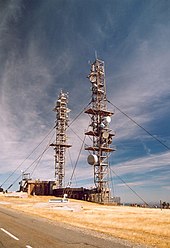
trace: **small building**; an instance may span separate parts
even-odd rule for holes
[[[36,180],[28,179],[27,181],[26,179],[24,186],[23,184],[22,190],[23,192],[27,192],[29,196],[30,195],[53,195],[53,190],[52,190],[54,182],[55,181],[46,181]]]
[[[82,187],[80,188],[67,188],[53,189],[53,195],[59,197],[63,197],[65,193],[66,195],[67,193],[67,197],[70,198],[79,200],[83,200],[86,201],[99,203],[100,201],[101,193],[97,192],[97,189],[95,188],[91,189],[87,189]],[[120,197],[109,197],[109,191],[107,195],[108,196],[107,199],[101,204],[114,205],[120,205]]]

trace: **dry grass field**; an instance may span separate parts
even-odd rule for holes
[[[150,247],[165,248],[170,248],[170,210],[166,209],[160,210],[161,209],[138,208],[134,207],[112,206],[106,206],[82,201],[70,200],[69,203],[62,203],[66,206],[70,206],[70,210],[61,210],[62,208],[53,207],[53,202],[51,205],[47,202],[54,197],[36,196],[25,198],[16,198],[0,196],[0,202],[2,206],[15,209],[50,219],[50,220],[68,223],[74,226],[90,229],[107,234],[114,237],[124,239],[137,244],[137,243],[146,245]],[[72,207],[75,211],[71,210]]]

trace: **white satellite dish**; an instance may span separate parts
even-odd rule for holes
[[[109,133],[106,131],[104,131],[102,135],[104,139],[107,139],[109,137]]]
[[[106,116],[105,119],[106,122],[109,123],[111,122],[111,117],[110,116]]]
[[[96,82],[96,76],[95,75],[91,75],[89,79],[90,79],[91,82]]]
[[[89,155],[87,159],[87,160],[90,165],[94,165],[98,163],[98,159],[97,155],[96,155],[92,154],[94,155]]]

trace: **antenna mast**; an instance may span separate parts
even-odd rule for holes
[[[56,139],[55,144],[51,144],[51,146],[54,146],[55,154],[55,174],[56,188],[60,189],[64,187],[63,182],[63,181],[65,174],[65,165],[66,149],[72,146],[70,145],[66,144],[67,140],[66,130],[68,126],[68,113],[71,111],[67,108],[68,98],[68,94],[64,93],[61,91],[57,101],[56,104],[56,105],[53,111],[56,112]]]
[[[95,201],[101,203],[105,203],[109,202],[110,198],[110,191],[108,182],[109,172],[109,164],[108,159],[111,152],[116,149],[110,148],[112,142],[112,138],[114,135],[109,128],[109,124],[111,120],[113,113],[107,110],[106,86],[105,79],[104,62],[96,58],[95,62],[91,66],[91,71],[88,77],[92,86],[92,94],[91,107],[84,112],[89,114],[91,119],[91,124],[90,122],[89,128],[85,135],[89,135],[92,139],[93,145],[88,147],[84,148],[92,153],[88,157],[88,163],[94,166],[94,181],[96,189],[96,196]]]

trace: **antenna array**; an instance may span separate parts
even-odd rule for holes
[[[92,99],[90,108],[85,110],[85,113],[89,114],[91,121],[88,130],[84,135],[89,135],[92,139],[93,145],[84,148],[92,153],[88,157],[88,163],[94,166],[94,181],[97,191],[96,197],[98,198],[94,200],[100,203],[109,202],[110,198],[110,191],[108,183],[109,172],[109,168],[108,159],[110,154],[114,149],[110,147],[112,142],[112,138],[114,135],[109,128],[109,124],[111,120],[113,113],[107,110],[106,86],[105,79],[104,62],[98,59],[91,65],[91,71],[88,77],[92,86],[91,87],[92,95]]]
[[[54,146],[55,154],[55,174],[56,188],[60,188],[59,189],[63,188],[63,181],[65,174],[65,165],[66,149],[72,146],[68,144],[67,143],[67,139],[66,130],[68,126],[68,113],[71,111],[67,108],[68,98],[68,94],[64,93],[61,91],[55,107],[54,110],[56,113],[56,137],[55,144],[51,144],[51,146]]]

